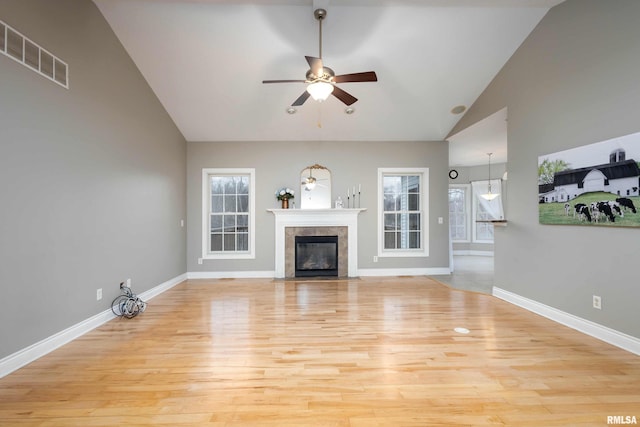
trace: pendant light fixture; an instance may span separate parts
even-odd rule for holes
[[[491,155],[494,153],[487,153],[489,157],[489,161],[488,165],[489,167],[488,188],[488,192],[484,194],[481,195],[482,198],[488,201],[490,201],[494,199],[499,196],[499,193],[492,193],[491,186]]]

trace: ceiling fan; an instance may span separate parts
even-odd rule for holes
[[[335,83],[364,82],[373,82],[377,81],[376,73],[372,71],[339,75],[337,77],[332,69],[323,65],[322,56],[322,22],[326,17],[327,13],[325,9],[315,9],[314,16],[319,23],[319,57],[305,56],[310,68],[307,72],[305,80],[263,80],[263,83],[308,83],[307,89],[292,104],[292,106],[301,106],[311,96],[315,100],[320,102],[325,100],[332,94],[341,101],[348,106],[356,102],[357,98],[338,87]]]
[[[303,186],[305,191],[311,191],[318,185],[326,188],[326,185],[321,184],[317,181],[325,181],[328,179],[318,179],[311,174],[313,169],[325,170],[329,170],[325,167],[315,163],[315,165],[310,166],[303,170],[303,174],[308,168],[309,174],[307,178],[306,176],[302,182],[301,181],[301,186]]]

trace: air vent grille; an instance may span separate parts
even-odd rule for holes
[[[22,64],[41,75],[54,82],[68,89],[68,65],[64,62],[2,21],[0,21],[0,53]]]

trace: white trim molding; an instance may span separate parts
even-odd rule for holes
[[[378,169],[377,198],[378,213],[377,220],[377,256],[382,258],[387,257],[429,257],[429,168],[393,168],[383,167]],[[420,180],[419,193],[420,235],[420,247],[413,249],[384,249],[385,222],[384,217],[385,213],[384,206],[384,178],[388,175],[393,176],[397,175],[406,176],[418,176]],[[405,211],[411,213],[415,213],[415,211]]]
[[[358,259],[358,216],[361,212],[366,211],[366,208],[353,208],[349,209],[268,209],[268,211],[273,213],[275,217],[275,278],[285,278],[285,228],[292,227],[346,226],[348,229],[347,233],[348,243],[348,277],[356,277],[358,273],[357,263]]]
[[[104,324],[116,317],[110,308],[42,340],[19,351],[0,359],[0,378],[4,377],[28,364]],[[177,285],[187,279],[187,274],[182,274],[151,289],[138,295],[142,299],[146,301]]]
[[[494,286],[493,291],[494,296],[515,305],[564,325],[615,346],[640,356],[640,339],[634,337],[593,322],[576,316],[527,298]]]
[[[255,259],[255,238],[256,234],[255,217],[255,168],[202,168],[202,175],[202,251],[201,259]],[[249,176],[248,233],[248,251],[232,251],[210,252],[209,248],[210,242],[210,231],[211,197],[210,176]],[[238,212],[229,212],[229,214],[234,214]]]
[[[243,278],[275,278],[275,271],[207,271],[187,272],[187,279],[220,279]]]
[[[358,272],[359,276],[366,277],[408,276],[425,276],[446,275],[451,274],[449,267],[437,267],[433,268],[395,268],[387,269],[389,268],[373,269],[359,269]]]
[[[461,256],[478,256],[493,257],[495,252],[491,251],[469,250],[468,250],[454,250],[452,255]]]

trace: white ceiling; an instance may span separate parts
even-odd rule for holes
[[[461,116],[449,112],[456,105],[470,106],[548,10],[563,0],[250,0],[94,0],[141,72],[184,136],[188,141],[363,140],[443,140]],[[323,7],[329,11],[323,25],[323,61],[338,74],[376,70],[378,83],[345,83],[338,85],[359,99],[352,115],[345,114],[345,105],[333,96],[321,104],[310,99],[291,116],[285,110],[304,90],[303,83],[261,84],[264,79],[304,79],[308,66],[303,56],[318,56],[318,23],[313,16],[313,9]],[[451,164],[486,163],[487,151],[500,152],[499,148],[482,147],[483,160],[452,153],[464,152],[464,143],[479,148],[472,131],[451,139],[461,149],[452,151]],[[506,126],[503,143],[506,158]],[[492,139],[484,136],[485,145]]]
[[[465,166],[486,165],[489,160],[488,153],[491,153],[491,163],[507,163],[507,108],[504,108],[470,127],[448,138],[450,144],[449,146],[450,166]]]

